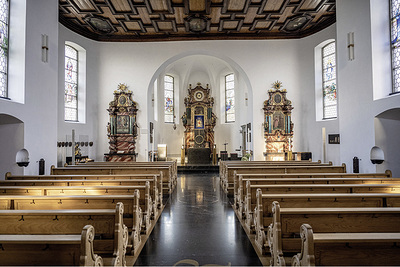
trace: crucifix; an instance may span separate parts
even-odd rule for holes
[[[224,143],[223,146],[224,144],[224,151],[228,151],[226,149],[226,147],[228,143]]]

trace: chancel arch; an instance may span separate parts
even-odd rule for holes
[[[211,95],[215,101],[213,109],[216,117],[215,136],[215,141],[217,152],[222,151],[226,149],[229,153],[239,152],[242,145],[241,126],[252,123],[253,114],[252,103],[252,90],[248,76],[238,64],[229,58],[207,51],[194,51],[180,54],[165,61],[157,70],[154,74],[149,84],[148,91],[148,107],[147,118],[148,124],[152,123],[154,131],[150,134],[150,125],[146,126],[149,128],[148,141],[148,151],[155,151],[158,144],[166,144],[168,157],[176,158],[180,158],[182,145],[184,144],[184,135],[185,127],[183,126],[181,118],[185,109],[184,100],[187,95],[189,86],[196,87],[198,83],[202,84],[204,87],[209,86]],[[225,76],[230,73],[234,73],[237,84],[235,95],[236,99],[235,104],[241,111],[235,122],[230,123],[226,123],[225,118]],[[174,77],[175,85],[175,119],[174,123],[165,123],[163,119],[164,106],[163,91],[164,90],[163,79],[164,75],[170,75]],[[254,150],[250,141],[247,145],[247,150]]]

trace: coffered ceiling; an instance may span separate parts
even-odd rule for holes
[[[334,23],[336,15],[335,0],[59,0],[59,20],[66,27],[79,34],[94,40],[103,41],[169,41],[192,40],[238,39],[280,39],[301,38],[319,31]]]

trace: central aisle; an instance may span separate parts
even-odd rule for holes
[[[261,265],[257,255],[235,215],[228,198],[220,188],[220,184],[218,174],[194,174],[178,174],[178,185],[168,201],[160,218],[136,262],[135,266],[146,265],[150,266],[161,265],[173,266],[178,265],[219,265],[226,266],[249,265],[253,266]]]

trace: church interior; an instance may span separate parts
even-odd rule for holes
[[[400,93],[399,70],[400,2],[393,0],[55,0],[0,0],[0,193],[0,224],[13,225],[7,216],[17,216],[20,222],[32,215],[26,211],[52,195],[57,204],[70,202],[66,194],[57,198],[50,186],[64,187],[55,179],[86,179],[75,189],[90,193],[85,198],[74,191],[72,195],[90,205],[67,204],[70,209],[99,209],[95,188],[101,185],[85,180],[116,179],[143,179],[137,184],[109,184],[109,190],[122,199],[113,198],[107,214],[115,220],[115,232],[99,235],[114,238],[113,244],[99,242],[95,233],[99,227],[84,227],[79,236],[81,250],[69,265],[244,265],[326,265],[317,256],[310,262],[297,258],[300,236],[305,240],[312,232],[310,225],[303,223],[296,233],[297,241],[277,241],[281,248],[269,243],[276,231],[275,212],[281,208],[281,220],[285,219],[286,206],[269,197],[265,190],[276,190],[283,200],[288,190],[276,184],[279,179],[301,179],[324,179],[324,186],[314,185],[316,192],[365,193],[357,183],[368,183],[374,173],[388,179],[368,188],[369,192],[392,195],[361,206],[378,209],[380,202],[387,210],[374,212],[398,219],[378,219],[392,235],[389,243],[400,243],[399,229],[390,225],[387,221],[400,221],[400,205],[395,194],[400,172]],[[363,213],[351,205],[336,205],[327,216],[334,218],[346,214]],[[51,213],[52,204],[36,206],[36,216],[69,216]],[[36,199],[19,202],[18,189],[25,194],[37,190]],[[6,248],[10,237],[6,228],[0,232],[0,248]],[[32,180],[42,176],[54,182],[12,183],[8,180]],[[83,236],[87,237],[86,246],[95,245],[86,256],[82,256]],[[266,189],[266,184],[251,179],[272,179],[276,188]],[[351,179],[335,188],[328,179]],[[124,199],[127,194],[117,190],[135,191],[133,201]],[[209,232],[212,246],[201,239],[205,230]],[[292,200],[304,209],[312,201],[309,196],[306,202]],[[12,263],[0,250],[0,259],[7,265]],[[307,192],[295,180],[294,191]],[[91,210],[90,218],[107,216]],[[218,252],[217,244],[227,245],[226,251]],[[386,265],[397,265],[388,255]],[[18,216],[5,211],[21,209]],[[123,217],[115,215],[115,209],[121,213],[128,211]],[[184,243],[191,234],[194,243]],[[347,209],[334,215],[333,209]],[[217,227],[211,221],[227,225]],[[349,190],[344,183],[354,184]],[[349,265],[357,265],[357,257]],[[315,202],[325,203],[322,197]],[[31,265],[42,264],[32,260]]]

